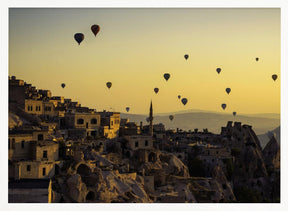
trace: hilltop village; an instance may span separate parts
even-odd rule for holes
[[[193,128],[189,131],[177,130],[167,130],[163,124],[153,124],[153,105],[150,101],[149,120],[148,124],[129,122],[129,119],[120,119],[120,112],[99,111],[83,106],[78,102],[59,96],[53,96],[49,90],[41,90],[13,76],[9,78],[9,135],[8,139],[9,155],[9,203],[111,203],[210,203],[245,202],[280,202],[280,147],[273,135],[263,150],[251,126],[235,122],[227,122],[227,125],[222,127],[220,134],[214,134],[205,129],[201,131]]]

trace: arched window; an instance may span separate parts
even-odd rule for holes
[[[84,120],[82,119],[77,119],[77,124],[84,124]]]
[[[97,120],[98,119],[95,118],[91,119],[91,124],[97,124]]]
[[[21,143],[21,148],[23,149],[25,146],[25,140],[22,140]]]

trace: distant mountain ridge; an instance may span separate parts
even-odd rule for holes
[[[261,144],[261,148],[262,146],[263,150],[266,145],[270,140],[272,135],[274,136],[278,144],[281,145],[280,137],[281,135],[280,130],[280,126],[278,127],[273,130],[266,131],[266,133],[264,134],[257,135],[259,140]]]
[[[226,125],[228,121],[236,121],[245,124],[251,125],[256,134],[264,134],[280,126],[280,114],[258,114],[236,115],[235,117],[231,114],[223,113],[219,113],[207,111],[197,110],[190,110],[177,112],[154,114],[154,124],[160,123],[164,124],[166,129],[175,129],[177,128],[185,130],[193,130],[197,128],[201,131],[205,128],[214,133],[221,133],[221,127]],[[144,125],[147,124],[146,119],[148,115],[131,114],[125,113],[121,113],[121,118],[128,118],[131,122],[135,122],[139,124],[142,121]],[[174,116],[174,120],[170,121],[168,117],[172,114]]]

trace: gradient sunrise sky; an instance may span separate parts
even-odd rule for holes
[[[204,8],[135,9],[95,9],[91,8],[75,9],[46,8],[42,9],[12,8],[9,12],[9,76],[13,75],[28,82],[40,89],[50,89],[54,96],[62,96],[79,101],[82,105],[99,110],[103,109],[124,112],[126,107],[130,106],[130,113],[147,114],[152,99],[155,113],[170,112],[192,109],[197,109],[229,113],[235,111],[239,114],[248,113],[280,113],[280,9],[275,8],[249,9],[236,8],[232,9]],[[74,39],[74,34],[79,32],[85,35],[84,41],[79,46]],[[97,24],[102,28],[95,38],[90,29],[92,24]],[[188,103],[184,106],[177,97],[179,95],[188,99]],[[167,83],[163,77],[163,73],[170,73],[171,77]],[[106,86],[107,81],[112,81],[112,87],[109,91]],[[272,74],[277,74],[278,78],[275,82],[271,79]],[[224,91],[228,86],[232,90],[229,95]],[[221,107],[222,102],[228,106],[224,112]],[[159,87],[159,92],[157,96],[152,89]],[[189,60],[184,60],[184,54],[189,54]],[[61,82],[66,84],[65,90],[61,88]],[[219,66],[222,70],[219,75],[216,70]],[[255,61],[255,57],[259,57],[259,62]]]

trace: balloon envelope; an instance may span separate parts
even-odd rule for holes
[[[221,68],[217,68],[216,70],[218,74],[221,72]]]
[[[272,78],[274,81],[279,77],[275,74],[273,74],[272,77]]]
[[[126,111],[129,112],[130,108],[128,107],[126,107]]]
[[[111,88],[112,84],[111,82],[107,82],[106,85],[109,89]]]
[[[228,95],[231,91],[231,89],[230,88],[226,88],[226,91]]]
[[[258,61],[259,59],[257,56],[255,60]]]
[[[171,121],[175,118],[174,117],[173,115],[170,115],[169,118]]]
[[[188,101],[187,98],[183,98],[181,101],[183,105],[186,105]]]
[[[154,92],[157,94],[159,92],[159,88],[154,88]]]
[[[185,54],[184,57],[186,60],[190,57],[189,56],[188,54]]]
[[[221,106],[224,111],[226,107],[226,104],[222,104]]]
[[[237,115],[236,114],[235,110],[233,113],[233,116]]]
[[[182,98],[180,97],[182,96],[178,95],[178,99]]]
[[[61,86],[63,88],[65,88],[66,84],[65,86],[65,83],[62,83]]]
[[[165,73],[164,76],[164,77],[167,82],[170,77],[170,74],[169,73]]]
[[[80,33],[76,33],[74,36],[74,38],[77,42],[79,44],[80,46],[80,44],[84,39],[84,34]]]
[[[92,25],[91,28],[91,30],[96,37],[97,33],[101,30],[100,29],[99,25]]]
[[[148,118],[147,116],[146,121],[149,122],[150,120],[149,116]]]

